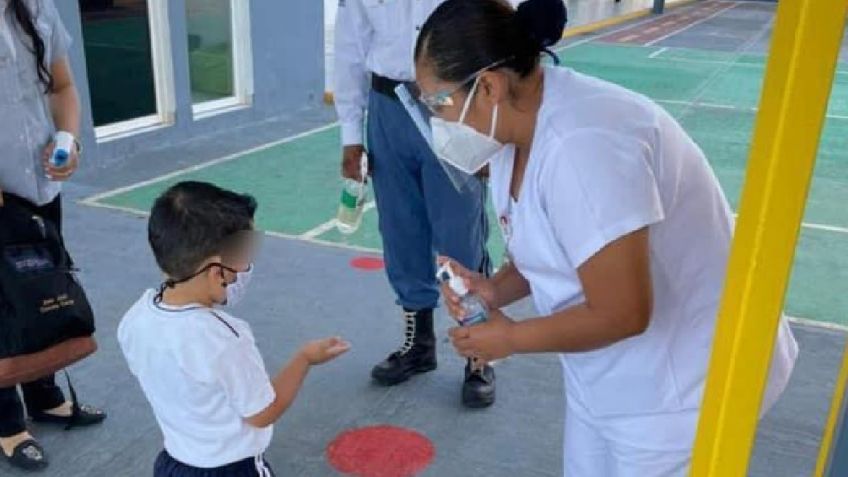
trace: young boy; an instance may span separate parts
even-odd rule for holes
[[[222,476],[233,477],[274,476],[262,457],[272,438],[272,426],[293,402],[311,366],[327,362],[346,352],[350,346],[339,338],[330,338],[306,344],[273,380],[269,380],[248,324],[217,309],[216,305],[232,305],[243,296],[250,279],[256,233],[252,230],[256,202],[252,197],[231,192],[206,183],[184,182],[172,187],[155,201],[148,226],[148,239],[158,264],[167,277],[158,290],[148,290],[123,318],[118,330],[119,342],[131,370],[138,380],[151,405],[164,436],[164,448],[154,465],[154,477]]]

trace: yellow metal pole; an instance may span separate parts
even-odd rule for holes
[[[848,0],[784,0],[779,2],[759,113],[756,120],[748,168],[718,322],[691,469],[692,477],[745,477],[757,424],[758,414],[799,231],[831,88],[848,5]]]
[[[825,471],[830,461],[837,423],[840,419],[840,415],[845,396],[846,386],[848,382],[848,345],[846,345],[843,355],[843,360],[841,369],[836,383],[832,400],[832,404],[826,426],[824,431],[818,460],[814,476],[817,477],[823,477]]]

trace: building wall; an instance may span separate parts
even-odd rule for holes
[[[77,0],[54,0],[74,41],[69,55],[82,104],[82,140],[88,161],[120,159],[147,150],[175,145],[196,138],[292,114],[307,107],[319,105],[324,91],[324,21],[322,2],[283,2],[275,0],[250,0],[250,6],[253,65],[253,104],[247,108],[197,120],[193,119],[189,74],[187,25],[184,0],[167,0],[176,96],[176,115],[174,124],[146,132],[97,144],[94,134],[82,34],[81,18]]]

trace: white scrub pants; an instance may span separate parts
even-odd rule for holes
[[[564,477],[687,477],[699,411],[695,409],[675,413],[643,415],[639,416],[593,417],[581,406],[567,396],[566,403],[564,441]]]

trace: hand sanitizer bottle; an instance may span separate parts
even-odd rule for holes
[[[461,297],[460,304],[464,311],[464,316],[458,320],[461,326],[468,326],[485,322],[488,318],[488,307],[483,300],[477,295],[468,291],[463,279],[455,274],[452,269],[449,262],[445,262],[439,269],[437,273],[437,278],[440,282],[447,283],[456,294]]]
[[[50,159],[50,164],[58,168],[64,167],[70,158],[72,148],[74,147],[74,136],[66,131],[60,131],[55,134],[54,141],[55,145],[53,153]]]
[[[367,185],[368,163],[367,154],[364,153],[361,158],[360,169],[362,180],[358,181],[351,179],[345,178],[336,223],[337,229],[343,234],[348,235],[353,233],[359,228],[364,212],[365,205],[367,197]]]

